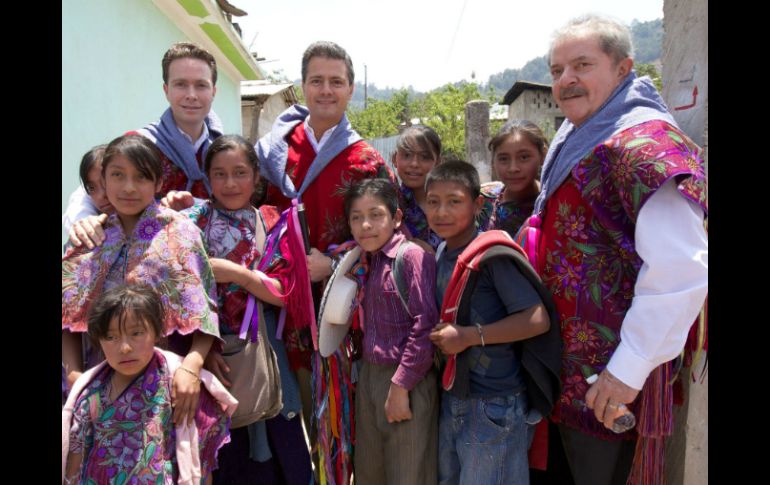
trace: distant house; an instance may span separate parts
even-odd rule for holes
[[[168,105],[162,87],[161,58],[173,42],[192,41],[202,46],[214,55],[218,69],[217,89],[213,109],[223,121],[226,133],[238,133],[241,129],[240,81],[264,79],[263,74],[237,32],[213,0],[159,0],[147,1],[125,0],[67,0],[62,6],[62,129],[62,212],[66,206],[69,195],[78,185],[78,166],[82,155],[90,148],[158,119]]]
[[[273,83],[269,81],[263,80],[259,81],[242,81],[241,86],[242,135],[253,143],[270,131],[274,121],[285,109],[298,102],[293,83]]]
[[[508,91],[503,98],[502,105],[508,105],[508,119],[526,119],[535,123],[545,131],[547,135],[558,129],[564,120],[564,116],[557,105],[553,98],[550,85],[526,81],[517,81]]]

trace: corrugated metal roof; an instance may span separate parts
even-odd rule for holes
[[[246,98],[260,96],[270,96],[293,86],[293,83],[272,83],[268,81],[241,81],[241,98]]]

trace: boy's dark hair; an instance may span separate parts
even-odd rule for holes
[[[344,61],[347,72],[347,78],[351,87],[354,83],[354,71],[351,58],[343,48],[334,42],[326,41],[317,41],[308,46],[303,55],[301,69],[302,82],[305,83],[307,79],[307,71],[310,60],[314,57],[320,57]]]
[[[426,179],[425,186],[426,193],[433,183],[442,182],[453,182],[457,183],[467,190],[471,197],[474,201],[480,194],[480,181],[477,169],[473,165],[461,160],[450,160],[435,166],[428,175]]]
[[[208,177],[211,166],[211,163],[215,155],[221,152],[232,150],[240,150],[244,152],[248,161],[252,167],[256,176],[259,171],[259,160],[256,152],[254,146],[241,136],[237,134],[232,134],[228,135],[223,135],[215,139],[209,147],[204,162],[204,171]]]
[[[344,199],[344,211],[346,219],[349,218],[351,207],[354,201],[365,195],[376,197],[384,203],[393,217],[395,216],[399,204],[398,197],[395,186],[389,179],[381,178],[372,178],[363,180],[354,184],[345,192]]]
[[[167,50],[162,59],[162,75],[164,84],[168,85],[169,67],[174,60],[186,58],[190,58],[202,60],[208,64],[212,73],[212,85],[216,86],[217,76],[217,72],[216,61],[212,54],[196,44],[189,42],[177,42]]]
[[[402,132],[397,141],[397,150],[414,153],[424,152],[430,154],[439,164],[441,160],[441,149],[442,147],[440,138],[436,132],[430,127],[423,125],[412,125]]]
[[[80,180],[87,193],[91,194],[88,189],[88,175],[91,170],[97,163],[101,163],[107,146],[105,143],[94,147],[84,154],[81,160],[79,168],[79,174]]]
[[[131,318],[143,322],[146,327],[154,331],[157,339],[163,336],[163,324],[164,312],[161,300],[156,292],[150,286],[139,284],[130,284],[128,285],[120,285],[104,292],[94,303],[90,308],[87,319],[88,323],[88,333],[94,345],[98,348],[100,339],[107,337],[111,320],[117,316],[119,323],[119,328],[124,331],[126,324],[126,319]]]
[[[106,171],[109,164],[115,156],[120,155],[130,161],[141,174],[156,183],[162,179],[162,170],[161,153],[154,143],[144,136],[137,134],[128,134],[116,138],[107,145],[103,158],[102,165],[102,176],[106,178]]]

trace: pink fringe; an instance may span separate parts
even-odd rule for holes
[[[638,420],[637,430],[639,437],[636,446],[632,468],[627,481],[627,485],[665,485],[665,439],[673,433],[673,388],[670,384],[673,367],[672,361],[657,367],[650,375],[642,392]]]

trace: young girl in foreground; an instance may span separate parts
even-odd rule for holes
[[[489,221],[484,229],[498,229],[507,231],[511,236],[515,236],[522,224],[532,213],[535,201],[540,191],[539,172],[548,148],[548,141],[538,126],[528,120],[511,120],[504,125],[488,145],[492,158],[494,171],[503,183],[498,192]]]
[[[199,372],[213,342],[220,346],[214,277],[198,230],[188,219],[172,210],[159,206],[154,197],[161,185],[162,169],[158,148],[146,138],[139,135],[124,135],[113,140],[106,148],[102,165],[102,180],[109,200],[115,211],[104,223],[105,243],[92,250],[82,247],[69,249],[62,259],[62,360],[70,383],[84,370],[79,334],[87,330],[86,316],[90,306],[105,290],[124,283],[145,283],[160,293],[164,306],[164,327],[161,336],[168,337],[168,348],[184,356],[184,365],[173,375],[172,398],[174,405],[174,422],[184,419],[192,420],[200,388]]]
[[[206,155],[204,168],[211,185],[213,198],[183,211],[201,230],[217,283],[220,333],[230,347],[238,347],[250,293],[259,300],[278,307],[288,306],[287,320],[294,318],[291,300],[296,278],[288,238],[269,233],[279,222],[280,214],[275,207],[263,205],[257,210],[251,203],[259,177],[259,162],[253,145],[239,135],[223,135],[212,143]],[[271,340],[276,331],[272,318],[275,314],[265,313],[265,324],[278,360],[280,371],[284,405],[281,414],[273,418],[231,430],[232,442],[220,451],[220,467],[214,474],[214,484],[269,484],[305,485],[310,481],[311,467],[299,415],[300,407],[297,384],[289,369],[283,341]],[[229,387],[229,376],[250,370],[229,368],[218,350],[211,350],[205,365]],[[165,200],[178,208],[192,202],[192,194],[180,192]],[[270,451],[265,457],[250,451],[259,448]],[[303,248],[297,247],[293,253],[305,258]]]
[[[88,320],[88,333],[94,344],[102,348],[106,361],[86,372],[77,380],[63,411],[63,439],[62,460],[64,484],[97,483],[166,484],[184,483],[197,484],[204,478],[210,484],[210,471],[216,467],[216,452],[229,438],[227,424],[237,403],[216,378],[204,371],[201,378],[206,387],[200,391],[192,426],[185,421],[175,428],[172,423],[171,379],[177,369],[185,369],[180,356],[155,348],[163,329],[163,307],[157,294],[149,287],[141,285],[120,285],[104,293],[92,307]],[[191,438],[198,443],[197,447],[179,445]]]

